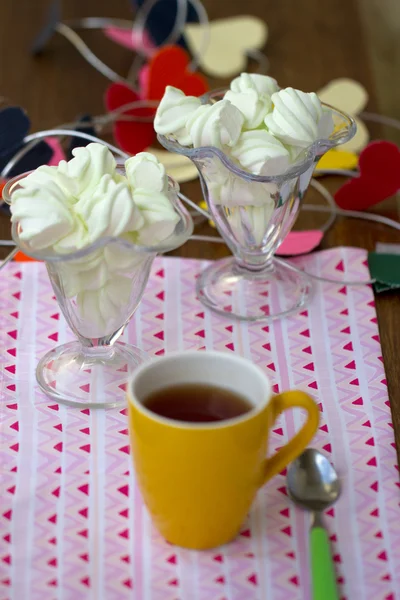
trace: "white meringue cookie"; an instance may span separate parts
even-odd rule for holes
[[[234,173],[223,164],[217,157],[206,161],[204,166],[203,175],[206,181],[208,190],[210,195],[210,199],[213,204],[227,206],[225,207],[254,205],[258,206],[277,200],[278,187],[274,182],[268,183],[254,182],[244,179]]]
[[[273,183],[263,183],[246,181],[240,177],[233,175],[227,182],[220,187],[219,192],[219,198],[214,200],[217,204],[221,204],[228,207],[237,206],[261,206],[269,203],[276,195],[278,191],[278,186]]]
[[[230,90],[225,94],[224,98],[228,100],[239,109],[245,118],[244,125],[244,129],[254,129],[260,126],[266,116],[270,111],[272,107],[271,95],[278,90],[276,80],[267,76],[256,74],[243,73],[231,82]]]
[[[146,246],[153,246],[163,241],[172,234],[179,219],[177,214],[174,209],[172,204],[167,195],[161,193],[157,193],[144,189],[139,188],[134,191],[133,198],[135,203],[139,210],[144,222],[143,226],[137,231],[136,243]]]
[[[49,248],[74,231],[78,224],[69,204],[63,191],[53,180],[49,180],[46,184],[40,187],[32,187],[20,188],[13,193],[11,208],[11,222],[19,222],[21,228],[19,235],[21,241],[28,243],[32,250],[38,250]]]
[[[90,240],[86,226],[79,216],[74,213],[75,221],[73,229],[65,236],[53,245],[53,250],[60,254],[68,254],[81,249],[90,244]]]
[[[72,152],[74,158],[67,162],[62,160],[57,167],[59,172],[75,182],[77,197],[87,196],[91,194],[99,183],[103,176],[107,174],[118,181],[120,179],[116,172],[116,162],[114,157],[110,150],[105,145],[98,143],[90,143],[88,146],[75,148]]]
[[[149,260],[149,255],[146,253],[140,253],[131,248],[124,246],[121,242],[116,241],[108,244],[104,249],[104,258],[108,268],[111,273],[117,273],[121,274],[128,273],[133,277],[133,272],[142,265],[145,260]],[[130,233],[121,235],[121,238],[131,243],[135,244],[137,236],[137,233]]]
[[[162,135],[173,135],[181,145],[191,145],[191,140],[186,127],[187,118],[201,105],[200,99],[193,96],[187,96],[180,90],[171,86],[167,86],[163,97],[157,109],[154,121],[154,128],[156,132]]]
[[[125,163],[126,173],[128,182],[132,189],[143,188],[157,192],[166,192],[168,188],[168,180],[164,166],[158,160],[154,155],[148,152],[142,152],[130,158]]]
[[[82,196],[74,207],[76,212],[83,220],[86,224],[91,243],[103,237],[115,237],[129,231],[135,231],[143,225],[144,221],[134,202],[126,180],[116,183],[110,174],[107,174],[102,176],[97,186],[90,195],[86,194]]]
[[[266,95],[259,95],[257,91],[253,89],[250,89],[243,92],[234,92],[230,90],[225,93],[224,98],[229,101],[240,110],[244,118],[244,123],[243,125],[245,129],[255,129],[262,123],[265,117],[271,109],[272,103],[270,96]]]
[[[242,133],[236,145],[232,148],[231,153],[233,157],[237,159],[243,168],[254,174],[259,175],[271,176],[284,173],[288,167],[290,162],[290,155],[288,151],[279,140],[265,130],[253,130]]]
[[[57,266],[59,277],[61,282],[66,296],[71,298],[82,292],[89,290],[93,291],[98,290],[104,286],[109,279],[113,278],[115,274],[126,274],[133,280],[137,271],[146,260],[150,260],[149,255],[145,253],[142,254],[116,240],[115,242],[110,242],[104,247],[94,251],[79,259],[61,263]],[[127,241],[133,242],[128,236]],[[129,236],[133,236],[137,234],[128,234]]]
[[[212,104],[201,105],[189,118],[186,125],[190,135],[193,147],[212,146],[220,149],[224,146],[234,146],[239,138],[243,124],[244,118],[241,112],[227,100],[222,100]]]
[[[245,92],[251,89],[256,90],[260,94],[265,94],[270,96],[279,90],[277,82],[274,78],[264,75],[258,74],[240,73],[242,74],[231,81],[230,88],[233,92]]]
[[[272,95],[272,99],[274,106],[273,111],[265,117],[265,123],[269,131],[284,143],[303,148],[307,147],[321,137],[327,137],[333,129],[333,121],[329,122],[329,117],[323,116],[326,114],[316,93],[307,93],[291,88],[286,88]]]
[[[81,319],[80,328],[80,333],[86,337],[93,338],[98,338],[111,334],[122,326],[129,317],[134,307],[134,305],[131,299],[133,288],[133,282],[131,278],[118,275],[114,275],[110,277],[102,288],[95,290],[85,290],[78,293],[76,298],[77,308]]]
[[[105,257],[105,249],[101,248],[79,259],[60,263],[56,268],[66,297],[71,298],[85,290],[97,290],[103,287],[110,277],[108,266]]]
[[[58,166],[54,166],[42,165],[25,177],[19,181],[21,187],[26,188],[46,186],[47,183],[51,181],[57,185],[65,195],[65,202],[71,204],[75,204],[78,186],[75,181],[59,170]]]
[[[274,203],[271,199],[269,202],[260,206],[251,206],[241,207],[239,206],[235,207],[227,213],[227,219],[234,235],[239,243],[247,247],[252,246],[262,246],[266,237],[274,210]]]

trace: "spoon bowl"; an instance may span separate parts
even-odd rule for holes
[[[297,504],[311,511],[323,511],[331,505],[339,498],[341,491],[341,485],[337,473],[327,458],[315,449],[309,448],[304,451],[296,460],[292,462],[288,469],[287,476],[288,491],[292,500]]]

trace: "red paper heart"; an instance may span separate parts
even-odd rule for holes
[[[125,121],[121,120],[114,123],[114,136],[117,143],[124,151],[133,154],[143,151],[151,145],[155,138],[155,133],[152,122],[145,122]],[[105,97],[105,103],[108,111],[112,111],[130,103],[140,100],[139,95],[126,85],[122,83],[113,83],[108,87]],[[154,115],[154,109],[148,108],[134,108],[136,109],[127,110],[124,114],[145,117]]]
[[[378,203],[395,194],[400,188],[400,150],[396,144],[385,141],[377,141],[369,143],[360,155],[359,162],[360,176],[347,182],[336,192],[335,197],[336,204],[341,208],[349,210],[357,210],[362,211]]]
[[[209,88],[206,80],[200,73],[192,73],[187,70],[190,60],[188,53],[180,47],[171,45],[162,47],[152,58],[149,63],[148,87],[145,91],[145,97],[152,100],[158,100],[162,98],[164,94],[166,86],[171,85],[183,91],[186,95],[199,96],[205,93]]]

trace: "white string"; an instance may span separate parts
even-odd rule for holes
[[[358,115],[363,119],[369,121],[378,123],[392,127],[396,129],[400,130],[400,121],[397,119],[374,113],[367,112],[363,112]]]
[[[217,243],[225,244],[224,240],[219,236],[215,236],[197,235],[193,235],[188,239],[195,241],[199,241]]]
[[[18,251],[18,247],[16,247],[4,258],[0,264],[0,270],[2,269],[14,258]]]
[[[195,210],[202,215],[208,220],[212,220],[212,218],[208,211],[207,211],[199,206],[194,202],[191,200],[186,196],[180,192],[179,191],[178,195],[183,201]]]
[[[336,205],[333,197],[331,193],[319,182],[313,178],[310,183],[312,187],[318,191],[324,198],[328,202],[327,212],[329,211],[331,213],[326,222],[320,229],[324,234],[328,231],[335,221],[337,213],[336,209]]]
[[[56,31],[67,39],[77,50],[83,57],[90,64],[98,71],[111,81],[116,82],[123,82],[127,83],[127,81],[109,67],[95,55],[76,32],[67,25],[63,23],[58,23],[55,28]]]
[[[112,27],[123,29],[132,30],[132,20],[103,17],[85,17],[87,18],[74,19],[70,19],[63,22],[73,29],[104,29]]]
[[[77,50],[87,62],[108,79],[114,82],[123,82],[129,85],[138,93],[137,80],[137,75],[146,55],[144,35],[147,20],[151,11],[161,0],[148,0],[139,8],[134,22],[123,19],[117,19],[97,17],[91,17],[79,19],[72,19],[56,25],[55,30],[66,38]],[[127,78],[122,77],[97,57],[77,33],[74,29],[98,29],[98,28],[117,27],[124,29],[130,29],[139,34],[139,43],[136,49],[136,56],[131,67]],[[183,32],[186,23],[189,3],[195,8],[203,33],[203,37],[198,51],[193,53],[193,57],[188,67],[189,71],[196,71],[210,42],[210,24],[207,12],[201,0],[177,0],[176,18],[171,31],[163,42],[162,46],[175,43]],[[266,57],[250,50],[246,53],[259,62],[261,71],[266,71]]]
[[[359,172],[358,171],[354,171],[342,169],[315,169],[314,174],[317,175],[336,175],[349,177],[354,178],[359,176]]]
[[[92,142],[100,143],[106,146],[115,154],[116,154],[125,160],[129,158],[129,155],[121,150],[117,147],[96,137],[86,133],[69,129],[59,128],[61,129],[46,130],[34,133],[27,136],[23,140],[26,145],[15,155],[10,160],[1,171],[0,177],[6,178],[9,173],[12,169],[35,144],[37,140],[48,137],[69,136],[82,138]]]
[[[360,219],[374,222],[379,223],[400,231],[400,223],[394,220],[384,216],[375,214],[358,211],[340,209],[336,207],[336,214],[342,216]],[[315,211],[316,212],[327,212],[330,210],[326,207],[322,206],[311,205],[305,204],[301,208],[309,212]]]

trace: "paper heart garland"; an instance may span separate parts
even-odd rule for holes
[[[204,25],[196,24],[186,24],[184,34],[189,48],[194,55],[199,56],[200,67],[208,74],[215,77],[231,77],[244,70],[247,62],[246,51],[251,50],[260,50],[265,44],[268,37],[268,29],[265,22],[253,16],[238,16],[212,21],[209,25],[209,42],[204,52],[202,48],[204,37]]]
[[[161,100],[167,85],[172,85],[182,90],[188,95],[200,96],[208,90],[208,85],[204,77],[197,73],[192,73],[187,70],[190,60],[188,53],[180,47],[174,46],[165,46],[155,53],[148,64],[143,67],[139,74],[140,93],[136,92],[124,83],[112,83],[106,91],[105,102],[108,111],[112,111],[139,100]],[[114,136],[117,143],[126,153],[135,154],[145,150],[155,153],[167,169],[167,173],[179,182],[189,181],[197,177],[197,170],[188,158],[180,156],[175,156],[166,151],[149,148],[155,139],[155,132],[152,122],[127,121],[117,120],[114,125]],[[124,112],[128,115],[154,117],[155,108],[136,108]]]
[[[332,149],[324,154],[317,164],[316,169],[314,176],[318,176],[318,170],[334,170],[339,169],[352,170],[356,169],[358,162],[358,155],[353,152],[350,152]]]
[[[163,97],[166,86],[171,85],[181,90],[187,95],[200,96],[207,92],[209,88],[207,81],[201,74],[189,72],[187,68],[190,63],[190,57],[185,50],[177,46],[170,45],[162,47],[151,59],[148,65],[147,87],[144,91],[144,97],[150,100],[159,100]]]
[[[345,151],[358,153],[367,145],[369,138],[369,134],[365,125],[357,116],[365,107],[368,101],[368,94],[365,88],[357,81],[347,78],[334,79],[317,93],[321,101],[331,105],[336,108],[349,114],[356,120],[357,130],[355,136],[348,142],[342,145],[340,150],[334,150],[327,153]]]
[[[144,150],[152,144],[155,138],[155,133],[152,122],[127,121],[117,120],[114,124],[113,130],[115,139],[120,148],[126,152],[131,154],[135,154]],[[123,83],[113,83],[108,87],[105,97],[105,103],[108,111],[113,111],[123,106],[141,100],[140,96],[127,85]],[[123,114],[145,117],[154,116],[154,109],[147,108],[135,108],[127,111]]]
[[[53,152],[53,155],[51,159],[47,164],[50,166],[57,166],[61,160],[67,160],[63,149],[58,139],[48,137],[50,138],[46,138],[46,142],[51,148]]]
[[[143,33],[143,38],[138,32],[131,28],[129,29],[117,27],[108,27],[103,29],[105,36],[111,40],[128,49],[135,51],[140,50],[141,53],[150,56],[155,52],[156,48],[149,35],[145,30]]]
[[[174,27],[177,15],[177,10],[178,4],[177,0],[163,0],[153,4],[147,17],[145,25],[150,37],[157,46],[161,46],[167,39]],[[187,2],[187,9],[186,22],[198,22],[198,18],[197,11],[191,2]],[[137,12],[137,7],[141,7],[144,4],[148,4],[148,0],[131,0],[135,12]],[[185,42],[182,35],[175,43],[185,47]]]
[[[28,133],[30,128],[30,120],[24,111],[19,107],[8,107],[0,110],[0,173],[9,162],[24,146],[24,139]],[[35,169],[41,165],[46,164],[52,159],[53,151],[49,144],[45,141],[40,141],[29,150],[7,174],[8,179],[24,172]],[[0,209],[7,214],[10,213],[8,205],[2,204]]]
[[[324,235],[324,232],[320,230],[306,230],[302,231],[291,231],[286,237],[276,251],[276,254],[282,256],[291,256],[307,254],[318,247]]]
[[[152,152],[164,165],[168,174],[172,177],[179,183],[195,179],[198,175],[197,169],[191,161],[186,157],[150,147],[155,140],[155,132],[152,122],[122,121],[115,121],[114,128],[114,137],[119,147],[126,152],[130,154],[136,154],[143,151]],[[123,83],[115,83],[110,85],[106,93],[105,101],[107,109],[110,111],[140,99],[137,93]],[[145,108],[128,110],[125,114],[131,114],[137,116],[153,116],[154,109]]]
[[[360,155],[359,160],[359,164],[360,176],[345,183],[335,194],[335,201],[340,208],[351,210],[357,210],[362,211],[378,203],[395,194],[400,188],[400,151],[396,144],[385,141],[374,141],[367,146]]]
[[[371,278],[377,280],[374,284],[374,288],[377,293],[390,290],[396,290],[400,289],[400,254],[392,254],[369,252],[368,257],[368,262]]]

